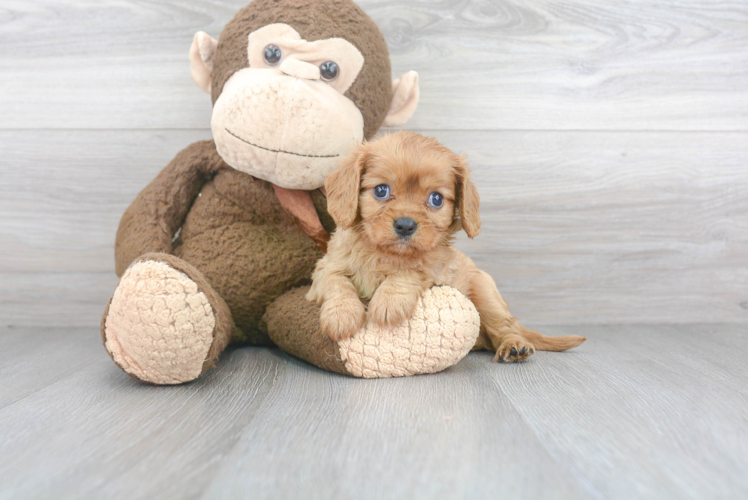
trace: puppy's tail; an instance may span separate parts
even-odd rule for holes
[[[557,337],[547,336],[535,331],[525,329],[522,334],[523,337],[534,344],[535,348],[539,350],[550,351],[564,351],[578,346],[587,340],[586,337],[575,335]]]

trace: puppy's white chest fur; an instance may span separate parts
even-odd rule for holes
[[[455,249],[448,247],[440,249],[433,255],[408,256],[390,255],[372,251],[366,241],[358,236],[351,230],[345,230],[338,233],[334,239],[341,244],[341,250],[346,246],[349,250],[348,256],[344,259],[346,266],[345,274],[349,276],[361,298],[365,300],[371,299],[375,292],[387,277],[402,272],[415,271],[422,277],[424,290],[434,285],[447,285],[453,281],[454,274],[453,257]]]

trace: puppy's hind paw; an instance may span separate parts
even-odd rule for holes
[[[527,358],[535,352],[535,348],[533,344],[518,335],[511,335],[504,340],[496,351],[494,361],[501,362],[521,362],[527,360]]]

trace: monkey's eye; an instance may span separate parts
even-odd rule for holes
[[[283,55],[281,49],[275,45],[271,44],[264,48],[264,58],[267,64],[271,66],[276,66],[281,60]]]
[[[381,184],[383,185],[376,186],[373,190],[374,197],[379,200],[386,200],[390,198],[390,187],[385,184]]]
[[[329,82],[334,80],[338,77],[339,73],[339,67],[335,62],[331,61],[327,61],[320,65],[320,73],[322,80]]]
[[[427,204],[431,207],[438,208],[442,207],[443,205],[444,200],[442,195],[438,192],[434,192],[430,194]]]

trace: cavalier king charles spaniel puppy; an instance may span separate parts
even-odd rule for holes
[[[328,210],[338,226],[328,245],[328,254],[317,263],[308,299],[321,305],[320,322],[322,331],[335,340],[346,339],[358,332],[368,320],[381,327],[397,325],[409,319],[422,293],[429,287],[443,285],[454,287],[470,299],[478,310],[481,321],[481,333],[474,349],[490,349],[496,353],[495,360],[508,362],[523,361],[537,350],[562,351],[579,345],[587,339],[580,336],[550,337],[525,328],[512,316],[493,279],[462,252],[453,246],[454,234],[462,228],[471,239],[478,235],[480,227],[478,190],[471,181],[465,158],[457,155],[434,139],[403,131],[358,146],[326,180]]]

